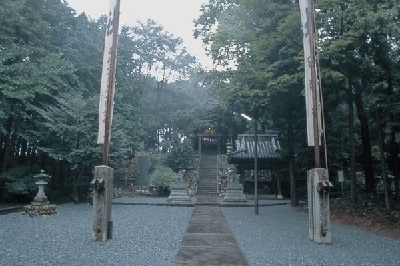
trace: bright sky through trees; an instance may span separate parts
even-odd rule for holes
[[[157,23],[163,26],[165,30],[177,37],[182,38],[189,53],[195,56],[204,67],[211,68],[212,63],[210,58],[206,56],[201,40],[195,40],[193,36],[193,20],[199,18],[201,5],[209,0],[146,0],[142,1],[136,0],[121,0],[121,6],[120,25],[126,25],[135,26],[138,19],[145,22],[149,18],[153,19]],[[93,19],[97,19],[101,14],[107,14],[109,7],[109,0],[67,0],[69,6],[75,9],[79,13],[84,12]]]

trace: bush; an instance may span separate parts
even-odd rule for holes
[[[186,138],[182,143],[180,140],[173,142],[173,145],[171,145],[170,150],[166,155],[166,159],[165,164],[169,166],[171,168],[176,172],[180,171],[179,170],[188,168],[192,159],[192,155],[191,154],[192,150],[190,141]]]
[[[154,170],[150,173],[148,186],[151,187],[156,187],[160,195],[166,195],[171,185],[174,181],[174,177],[176,174],[171,168],[161,165],[156,165]]]

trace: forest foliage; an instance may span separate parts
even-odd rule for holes
[[[267,130],[278,130],[284,157],[289,163],[284,175],[294,186],[291,193],[301,190],[308,170],[313,167],[313,148],[307,146],[304,89],[304,63],[299,5],[297,0],[209,0],[202,8],[202,13],[194,22],[193,35],[202,40],[217,67],[212,70],[202,70],[185,48],[180,38],[175,37],[151,20],[140,23],[134,27],[123,25],[119,37],[117,63],[115,104],[110,157],[110,165],[122,173],[128,162],[142,151],[167,154],[163,164],[176,171],[185,166],[190,155],[190,144],[180,141],[181,137],[198,133],[211,126],[223,135],[235,137],[236,133],[243,133],[249,125],[233,113],[247,113],[258,121],[260,132]],[[0,187],[4,200],[15,195],[29,195],[32,185],[30,177],[43,168],[53,177],[50,185],[55,194],[68,195],[75,185],[90,180],[94,166],[101,163],[101,147],[95,144],[97,129],[97,112],[106,17],[93,20],[82,14],[78,14],[60,0],[3,0],[0,5],[0,99]],[[342,169],[346,175],[345,186],[350,190],[353,200],[357,200],[357,195],[365,194],[389,208],[399,206],[400,84],[400,6],[396,0],[363,1],[315,0],[316,43],[321,82],[325,123],[324,137],[326,141],[320,154],[332,180],[337,187],[337,173]]]
[[[364,194],[390,209],[392,205],[400,202],[399,191],[400,75],[399,69],[400,43],[400,7],[398,1],[388,0],[368,1],[314,0],[315,13],[317,60],[322,91],[325,125],[324,138],[326,142],[322,147],[320,156],[329,172],[330,179],[338,186],[337,172],[343,170],[346,177],[345,188],[350,188],[353,201],[357,201],[357,194]],[[226,67],[223,71],[213,71],[210,83],[213,93],[228,110],[248,114],[259,121],[260,129],[278,130],[288,164],[287,172],[293,185],[301,179],[304,183],[306,171],[313,167],[313,149],[306,144],[306,131],[304,89],[304,61],[298,0],[235,0],[210,0],[208,5],[204,6],[202,15],[195,22],[195,35],[203,40],[215,62]],[[296,185],[290,190],[293,195],[296,191]]]
[[[63,1],[55,0],[5,0],[0,3],[0,25],[2,33],[0,37],[0,144],[0,180],[1,200],[29,200],[36,189],[32,177],[43,168],[52,178],[49,184],[51,193],[60,198],[70,196],[78,186],[89,183],[92,178],[94,166],[101,164],[102,147],[96,144],[98,125],[98,108],[106,19],[104,15],[95,21],[84,14],[78,14]],[[198,83],[187,79],[198,67],[194,57],[188,53],[181,39],[172,35],[152,20],[141,22],[135,27],[123,25],[119,37],[117,61],[115,105],[113,119],[110,158],[110,166],[116,169],[116,179],[121,178],[135,154],[144,150],[155,153],[175,153],[176,149],[187,155],[187,144],[176,141],[178,135],[188,134],[191,123],[201,124],[201,116],[197,115],[198,119],[192,120],[179,113],[183,110],[185,114],[200,113],[195,110],[204,99]],[[184,158],[167,156],[165,165],[176,171],[187,163],[191,156]]]

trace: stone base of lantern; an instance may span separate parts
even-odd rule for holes
[[[187,185],[182,181],[178,181],[172,185],[170,195],[167,200],[168,202],[175,203],[182,203],[191,202],[191,198],[188,195],[187,189]]]
[[[36,197],[35,196],[34,201],[31,202],[31,205],[34,206],[42,206],[49,205],[50,203],[47,199],[47,197],[42,198],[38,198]]]
[[[24,206],[22,211],[21,214],[25,216],[34,217],[49,217],[54,216],[58,214],[57,206],[53,204],[48,204],[48,200],[46,205],[42,203],[44,202],[32,202],[32,205],[28,205]]]
[[[226,188],[226,195],[224,199],[224,202],[247,202],[247,200],[244,195],[243,192],[243,185],[239,183],[229,183],[227,187]]]

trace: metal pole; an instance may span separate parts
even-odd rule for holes
[[[257,215],[259,214],[258,209],[258,142],[257,127],[257,123],[256,119],[254,119],[255,131],[255,139],[254,158],[254,172],[255,170],[254,179],[255,177],[254,184],[255,188],[254,186],[255,191],[254,192],[255,210],[255,214]]]

